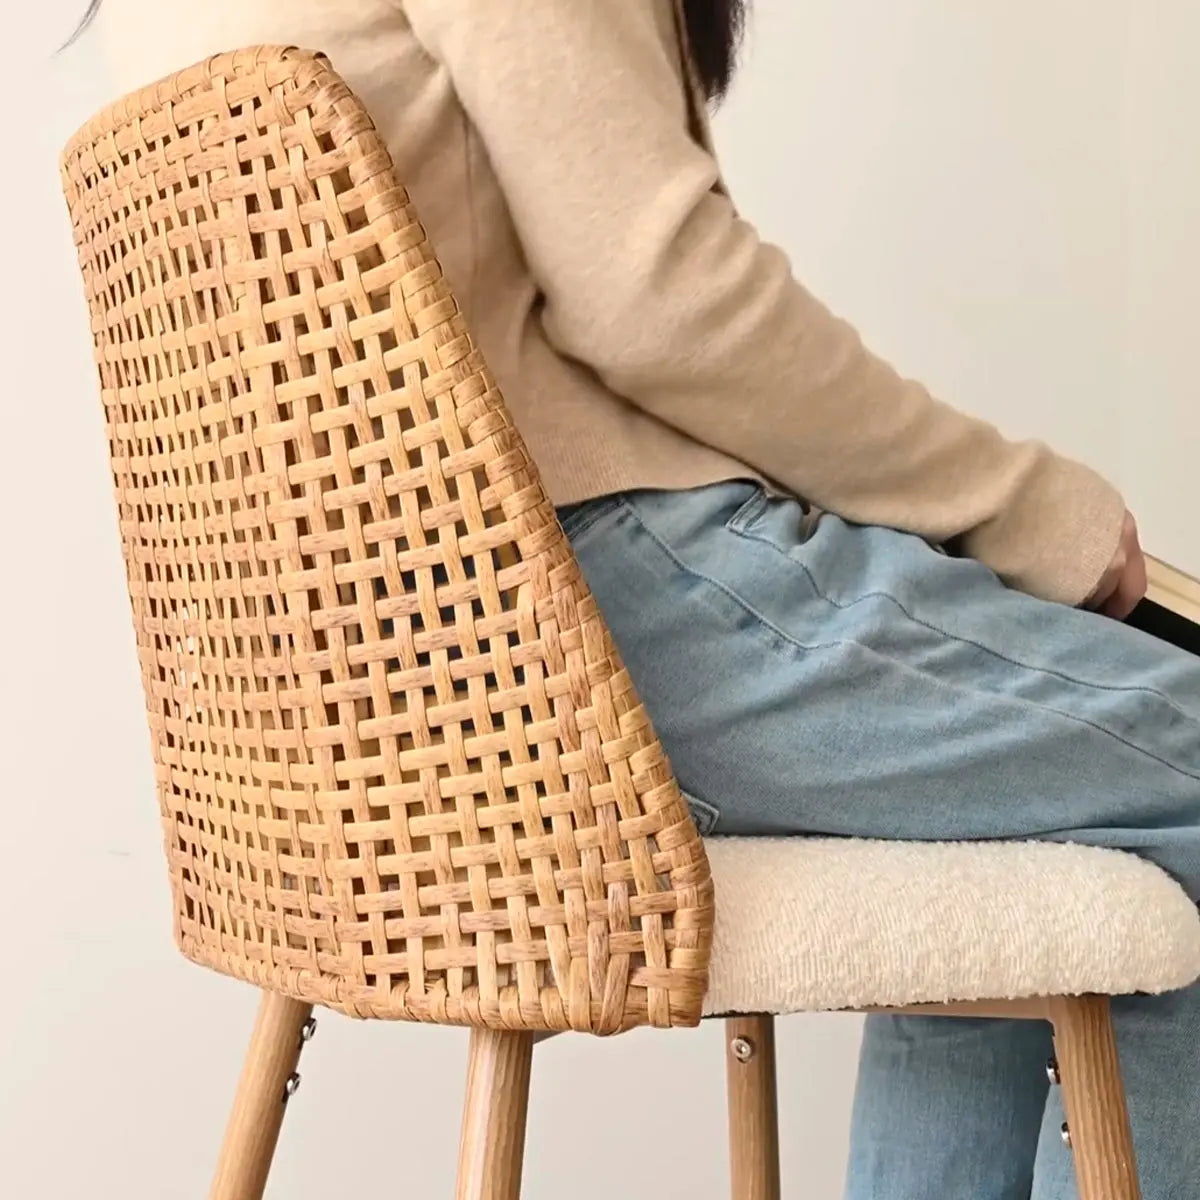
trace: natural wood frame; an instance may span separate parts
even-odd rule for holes
[[[1148,598],[1200,626],[1200,581],[1185,573],[1153,557],[1147,557],[1149,587]]]
[[[862,1011],[939,1017],[1044,1020],[1052,1024],[1080,1200],[1140,1200],[1134,1148],[1107,996],[1079,996],[921,1005]],[[535,1035],[527,1031],[472,1030],[455,1200],[519,1200]],[[286,1103],[285,1084],[294,1071],[310,1006],[273,993],[264,993],[209,1200],[261,1200]],[[732,1200],[780,1200],[780,1185],[774,1019],[773,1015],[738,1015],[725,1018]]]

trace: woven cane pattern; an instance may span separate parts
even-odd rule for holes
[[[404,190],[364,108],[320,56],[261,47],[215,58],[126,99],[88,123],[64,152],[63,177],[90,310],[181,950],[192,960],[274,990],[367,1017],[601,1032],[698,1021],[706,979],[713,910],[707,859],[661,749]]]

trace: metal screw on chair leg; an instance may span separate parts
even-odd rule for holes
[[[1061,1084],[1061,1073],[1056,1058],[1051,1057],[1047,1062],[1046,1073],[1050,1083],[1057,1086]]]
[[[298,1091],[302,1077],[297,1072],[293,1072],[288,1078],[285,1083],[283,1091],[282,1101],[285,1105],[294,1094]]]
[[[1063,1122],[1061,1126],[1060,1134],[1063,1144],[1069,1148],[1072,1144],[1072,1140],[1068,1122]]]
[[[317,1022],[316,1018],[310,1016],[304,1023],[301,1029],[301,1044],[311,1041],[315,1034],[317,1027]]]
[[[734,1058],[740,1063],[747,1063],[753,1059],[755,1052],[755,1046],[751,1039],[744,1037],[736,1037],[731,1041],[730,1048]]]

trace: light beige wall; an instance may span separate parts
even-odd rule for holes
[[[1122,411],[1122,479],[1143,523],[1149,543],[1170,560],[1200,577],[1200,335],[1200,147],[1196,117],[1200,110],[1200,74],[1196,69],[1196,52],[1200,42],[1200,8],[1184,0],[1138,0],[1129,6],[1126,102],[1121,139],[1129,236],[1129,282],[1126,294],[1126,365]]]

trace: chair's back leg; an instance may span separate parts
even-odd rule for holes
[[[769,1016],[732,1017],[726,1020],[726,1048],[732,1199],[737,1200],[780,1200],[780,1180],[774,1028],[774,1018]]]
[[[476,1029],[471,1033],[467,1087],[459,1156],[457,1200],[519,1200],[521,1183],[534,1034]]]
[[[1079,1200],[1141,1200],[1133,1143],[1113,1028],[1108,997],[1089,996],[1057,998],[1049,1003],[1070,1144],[1073,1153]]]
[[[208,1200],[261,1200],[266,1184],[296,1066],[308,1029],[312,1005],[266,991],[262,997]]]

